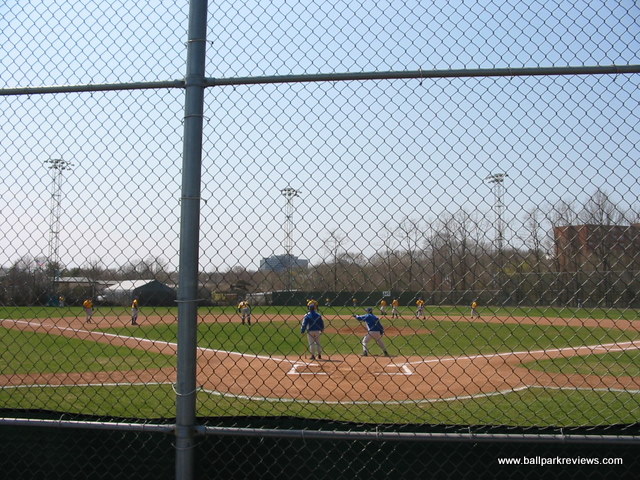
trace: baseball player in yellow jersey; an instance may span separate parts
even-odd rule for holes
[[[242,324],[245,324],[245,320],[248,325],[252,324],[251,323],[251,308],[249,302],[245,300],[242,300],[238,305],[238,309],[241,314],[241,320]]]
[[[381,315],[386,315],[387,301],[384,299],[383,298],[380,302],[380,309]]]
[[[480,316],[477,310],[478,304],[476,300],[474,300],[471,304],[471,318],[480,318]]]
[[[92,298],[87,298],[83,303],[83,307],[85,311],[86,317],[86,323],[91,323],[91,321],[93,313],[93,302]]]
[[[399,305],[399,301],[396,297],[392,302],[391,304],[392,308],[392,318],[399,318],[399,314],[398,309]]]
[[[132,311],[131,324],[134,325],[138,325],[137,321],[138,317],[139,309],[139,301],[138,297],[134,297],[131,307]]]
[[[418,318],[423,317],[421,318],[426,319],[425,312],[424,314],[424,309],[425,301],[421,298],[419,298],[416,302],[417,307],[416,316]]]

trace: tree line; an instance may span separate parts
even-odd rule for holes
[[[640,224],[640,209],[636,207],[622,209],[604,190],[596,189],[583,204],[564,199],[552,205],[536,206],[522,213],[521,227],[511,233],[499,249],[492,217],[463,208],[431,218],[417,217],[380,225],[371,241],[375,253],[369,255],[347,248],[347,233],[337,229],[324,232],[322,248],[318,255],[322,260],[305,268],[293,268],[278,272],[254,270],[239,266],[223,271],[201,272],[200,283],[209,292],[234,292],[238,294],[287,290],[290,286],[299,291],[338,293],[372,291],[413,292],[428,298],[434,303],[456,303],[479,297],[486,303],[541,305],[591,303],[601,305],[636,305],[640,267],[640,239],[632,239],[630,247],[621,250],[607,243],[605,235],[594,245],[589,267],[574,251],[561,251],[555,232],[557,227],[581,224],[609,227]],[[0,300],[4,305],[15,304],[20,305],[41,303],[57,289],[53,281],[56,275],[85,277],[99,286],[101,282],[152,278],[168,284],[177,284],[177,275],[161,257],[136,260],[116,269],[104,267],[98,260],[90,260],[82,267],[67,268],[48,264],[46,259],[24,257],[2,271],[0,282]],[[569,268],[560,262],[562,254],[575,263]]]

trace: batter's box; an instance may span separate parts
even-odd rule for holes
[[[332,364],[308,363],[297,362],[292,364],[292,368],[286,373],[289,375],[322,375],[341,374],[347,376],[355,373],[360,375],[365,374],[380,376],[385,375],[393,376],[397,375],[408,376],[414,374],[409,365],[405,364],[391,364],[380,367],[380,370],[365,369],[360,366],[356,368],[349,366],[336,366]]]

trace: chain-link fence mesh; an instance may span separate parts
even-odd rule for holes
[[[216,2],[207,13],[204,115],[199,199],[185,194],[185,125],[191,117],[184,99],[188,47],[205,39],[189,37],[188,2],[67,2],[40,0],[0,5],[1,178],[0,295],[0,400],[6,437],[5,471],[34,476],[84,477],[90,462],[75,463],[64,449],[97,458],[91,476],[171,477],[173,438],[150,428],[174,423],[183,398],[194,397],[197,429],[213,428],[195,439],[196,478],[234,475],[295,478],[473,475],[505,458],[536,459],[525,446],[448,443],[453,440],[545,440],[598,435],[603,444],[592,448],[562,447],[563,456],[622,461],[615,474],[634,463],[635,442],[640,411],[640,203],[639,8],[634,2],[480,2],[474,3]],[[194,386],[187,392],[177,351],[191,348],[179,329],[190,322],[177,304],[196,300]],[[198,252],[183,251],[185,202],[198,201]],[[196,298],[185,300],[179,271],[185,256],[198,256]],[[605,470],[584,464],[572,473],[600,477]],[[52,418],[66,429],[39,440]],[[273,436],[247,440],[253,427],[277,431]],[[536,444],[537,458],[553,457],[553,446]],[[37,469],[31,450],[53,452]],[[29,429],[15,423],[28,417],[38,426]],[[315,472],[308,460],[331,465]],[[335,432],[334,441],[312,434]]]

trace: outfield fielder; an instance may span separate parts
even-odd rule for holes
[[[368,356],[368,345],[371,340],[375,340],[382,350],[385,356],[389,356],[382,338],[384,334],[384,329],[378,317],[373,314],[373,309],[368,306],[366,315],[353,315],[357,320],[365,323],[368,331],[362,341],[363,351],[363,356]]]
[[[322,317],[318,312],[315,305],[311,304],[308,312],[304,317],[302,322],[301,331],[302,335],[306,332],[308,337],[309,349],[311,355],[310,360],[321,359],[322,349],[320,338],[325,327]]]

